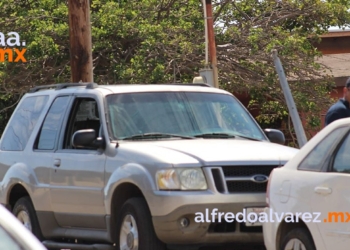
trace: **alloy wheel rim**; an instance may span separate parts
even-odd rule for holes
[[[23,211],[21,211],[17,214],[17,218],[28,230],[32,232],[32,227],[29,215],[27,212],[22,210]]]
[[[121,226],[120,235],[120,249],[123,250],[138,250],[139,241],[138,232],[136,221],[132,215],[128,214],[124,218],[123,222]]]
[[[295,239],[291,239],[286,245],[284,249],[285,250],[307,250],[304,244],[298,239],[294,238]]]

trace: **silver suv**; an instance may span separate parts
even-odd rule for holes
[[[257,211],[265,206],[265,194],[268,177],[272,169],[283,165],[299,150],[283,145],[285,136],[279,131],[271,129],[263,131],[244,107],[233,95],[225,91],[200,84],[106,85],[72,83],[35,87],[22,98],[3,133],[0,144],[0,201],[50,249],[82,249],[159,250],[186,245],[197,246],[201,244],[230,243],[263,243],[262,228],[260,223],[239,222],[235,220],[231,222],[212,220],[210,211],[239,213],[246,209]],[[201,222],[196,213],[204,215]]]

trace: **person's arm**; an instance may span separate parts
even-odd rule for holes
[[[328,113],[327,114],[325,118],[325,126],[329,125],[331,123],[336,120],[344,118],[347,118],[348,116],[346,109],[337,109],[332,112]]]

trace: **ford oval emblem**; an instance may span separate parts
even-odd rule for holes
[[[268,181],[268,176],[264,175],[256,175],[252,176],[252,181],[258,183],[264,183]]]

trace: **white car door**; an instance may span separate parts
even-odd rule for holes
[[[314,174],[309,182],[310,193],[314,193],[310,198],[310,202],[313,212],[320,212],[319,221],[317,225],[326,249],[332,250],[335,249],[349,249],[350,243],[350,214],[347,213],[350,207],[350,136],[348,127],[343,127],[332,132],[324,141],[319,144],[321,148],[328,144],[331,150],[323,155],[319,155],[318,161],[322,161],[318,165],[323,167]],[[314,158],[314,164],[317,160],[317,154],[310,158]],[[322,239],[313,239],[317,241]],[[318,151],[315,148],[314,152]]]

